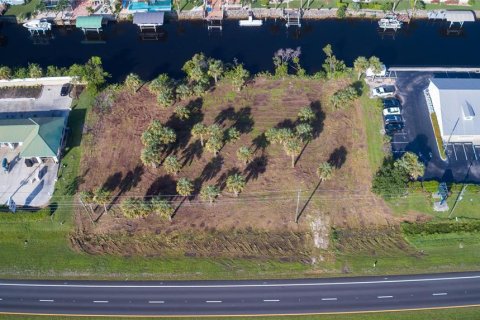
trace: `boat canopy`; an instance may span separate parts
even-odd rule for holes
[[[86,29],[101,29],[102,26],[103,16],[99,15],[94,15],[90,16],[78,16],[76,19],[76,26],[77,28]]]
[[[455,23],[470,22],[474,22],[475,20],[475,16],[473,12],[464,10],[465,11],[459,10],[449,10],[445,12],[445,17],[448,22]]]
[[[164,22],[164,12],[160,12],[156,11],[158,12],[138,12],[134,14],[133,21],[134,24],[140,26],[162,26]]]

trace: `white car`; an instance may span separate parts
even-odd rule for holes
[[[375,97],[381,97],[381,98],[393,96],[395,93],[395,87],[392,85],[386,85],[384,86],[380,86],[372,89],[372,95]]]
[[[389,107],[391,108],[387,108],[383,109],[383,114],[384,116],[391,115],[400,115],[401,113],[401,112],[400,108],[396,107]]]

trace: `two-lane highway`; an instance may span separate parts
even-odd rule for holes
[[[60,314],[69,315],[150,315],[154,316],[181,315],[189,316],[214,315],[299,314],[416,309],[480,305],[480,272],[425,275],[379,277],[284,280],[252,281],[204,281],[160,282],[55,281],[0,281],[0,313]]]

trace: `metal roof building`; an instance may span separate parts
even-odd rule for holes
[[[429,94],[433,108],[437,116],[440,131],[444,142],[465,142],[469,143],[480,144],[480,79],[476,79],[432,78],[430,82],[428,89]]]
[[[78,16],[76,19],[76,27],[82,29],[84,32],[89,31],[95,31],[99,32],[101,30],[103,21],[103,16],[99,15],[92,15],[90,16]]]
[[[66,117],[41,117],[37,118],[15,119],[0,119],[0,143],[17,143],[21,145],[20,156],[24,158],[52,158],[57,162],[64,133]]]
[[[164,23],[164,12],[158,11],[156,12],[138,12],[134,14],[133,21],[134,24],[139,26],[141,30],[149,28],[152,29],[156,30],[156,28],[163,25]]]

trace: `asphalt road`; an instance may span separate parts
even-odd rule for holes
[[[271,314],[294,314],[412,309],[475,305],[480,303],[480,272],[426,275],[349,278],[283,280],[253,281],[202,281],[180,282],[114,282],[92,281],[0,281],[0,313],[10,313],[100,315],[248,315]]]

